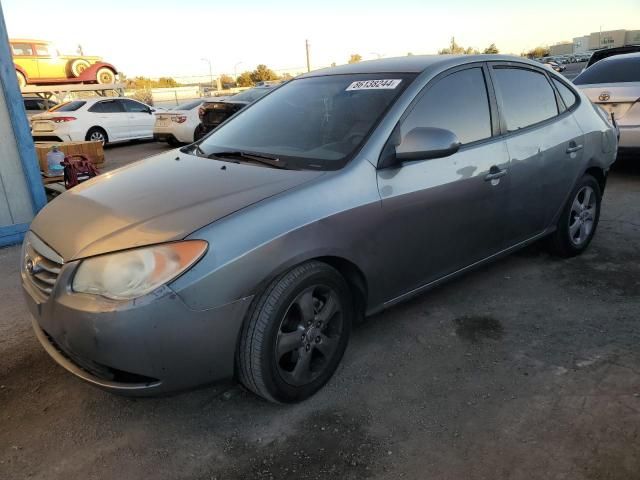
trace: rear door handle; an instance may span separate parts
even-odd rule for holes
[[[582,149],[583,147],[583,145],[575,145],[567,148],[566,153],[573,153],[578,151]]]
[[[500,169],[496,166],[492,166],[489,171],[489,173],[485,175],[484,179],[485,181],[489,181],[501,178],[507,174],[507,169]]]

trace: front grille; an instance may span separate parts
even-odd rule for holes
[[[30,284],[43,301],[50,297],[63,265],[63,259],[30,231],[25,238],[22,270],[26,282]]]

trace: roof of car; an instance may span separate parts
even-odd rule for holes
[[[619,54],[617,55],[606,57],[601,59],[600,62],[615,62],[621,60],[629,59],[633,59],[635,58],[640,59],[640,52],[634,52],[632,53]]]
[[[28,39],[20,38],[18,39],[10,39],[10,43],[30,43],[45,44],[49,44],[53,42],[51,42],[46,40],[36,39]]]
[[[407,56],[365,61],[317,70],[303,75],[299,78],[328,75],[341,74],[392,73],[420,73],[432,67],[450,66],[481,61],[515,61],[530,64],[535,66],[536,63],[525,58],[505,55],[412,55]]]

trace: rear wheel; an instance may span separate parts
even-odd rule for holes
[[[595,178],[586,173],[577,183],[568,199],[558,223],[556,231],[549,238],[549,245],[552,253],[564,257],[571,257],[580,254],[587,248],[594,236],[599,219],[601,203],[601,194],[599,185]]]
[[[23,88],[27,85],[26,78],[21,72],[16,70],[16,73],[19,87],[22,88]]]
[[[102,128],[98,127],[92,127],[87,133],[84,140],[91,141],[100,141],[105,146],[108,142],[108,136],[106,132]]]
[[[86,69],[90,67],[90,63],[86,60],[82,59],[76,59],[71,62],[69,69],[71,74],[73,77],[79,77]]]
[[[204,137],[204,136],[206,133],[202,124],[198,124],[194,132],[194,141],[197,141]]]
[[[321,262],[313,261],[295,267],[272,282],[256,302],[243,328],[238,353],[239,379],[248,389],[270,401],[289,403],[304,400],[319,390],[333,375],[344,353],[350,335],[353,312],[353,304],[349,288],[342,276],[333,268]]]
[[[102,67],[97,70],[96,75],[96,79],[98,84],[112,84],[116,82],[115,73],[111,69],[106,67]]]

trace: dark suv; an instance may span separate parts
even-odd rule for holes
[[[249,89],[230,97],[216,101],[210,101],[203,103],[199,110],[200,124],[196,129],[195,140],[197,140],[216,128],[227,119],[246,106],[257,100],[273,89],[273,85],[265,85]]]

